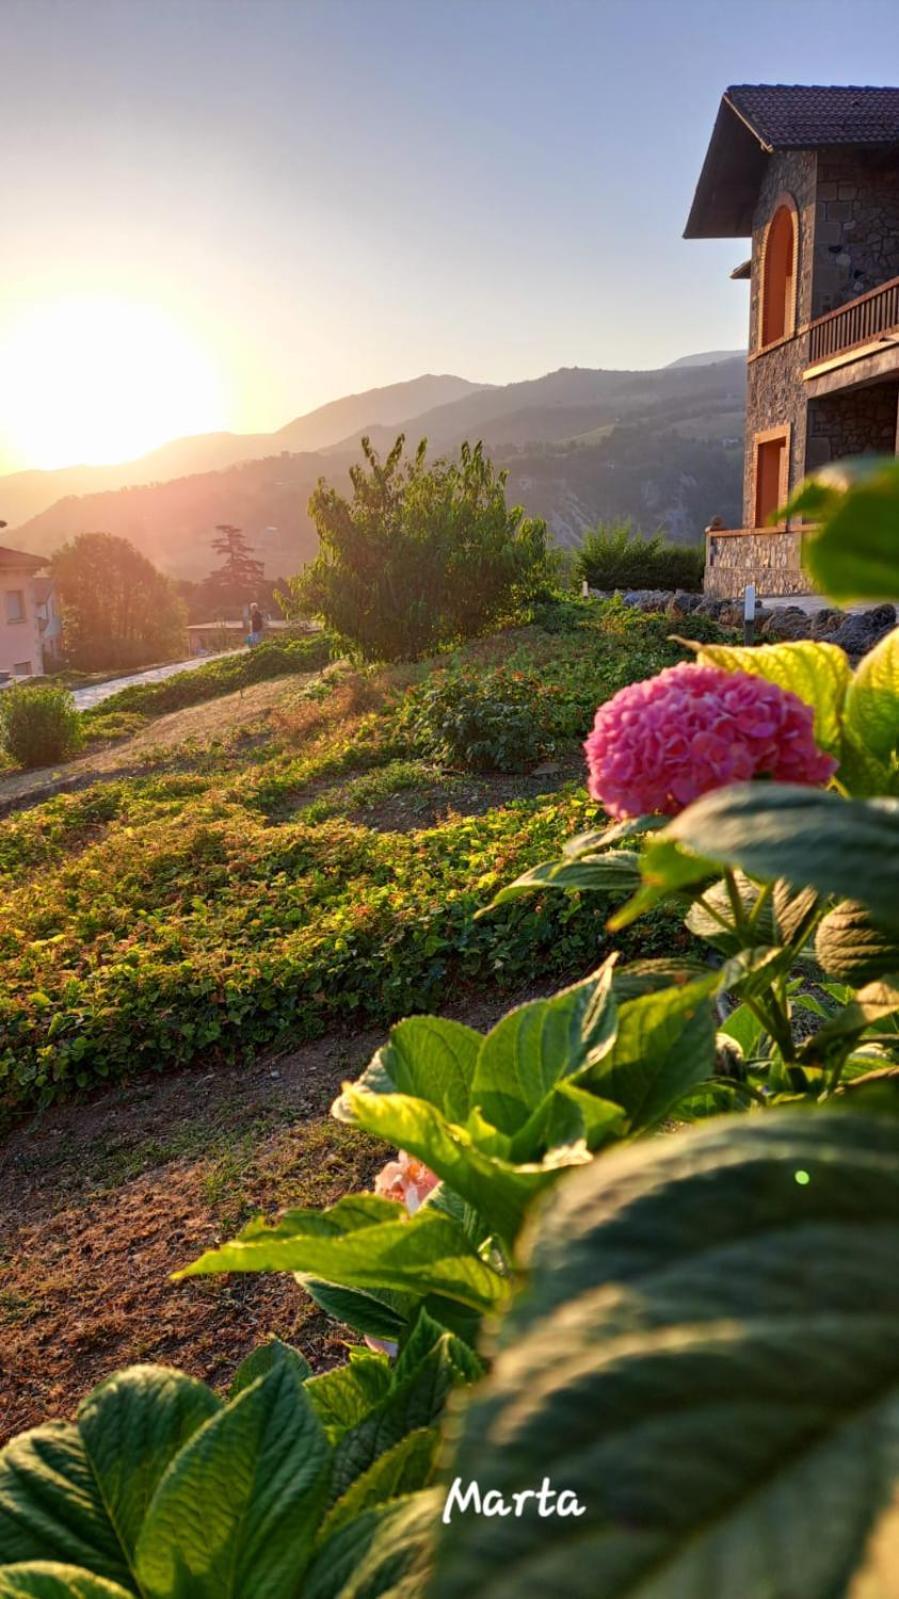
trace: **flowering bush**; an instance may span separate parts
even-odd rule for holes
[[[837,769],[837,760],[818,749],[814,737],[814,711],[795,694],[759,677],[696,663],[681,663],[646,681],[628,686],[599,708],[585,746],[590,774],[589,791],[616,818],[656,813],[673,815],[712,789],[762,776],[780,781],[823,786]]]

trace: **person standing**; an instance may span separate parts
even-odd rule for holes
[[[250,608],[248,645],[253,646],[260,644],[263,640],[265,624],[264,618],[258,605],[255,601]]]

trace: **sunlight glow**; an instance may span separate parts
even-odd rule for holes
[[[0,436],[6,448],[28,466],[47,468],[78,464],[113,463],[139,456],[175,436],[219,429],[225,425],[226,400],[214,360],[178,321],[157,305],[110,296],[79,295],[44,303],[27,310],[0,338]]]

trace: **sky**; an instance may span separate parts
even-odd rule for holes
[[[899,3],[886,0],[719,0],[0,0],[0,471],[134,457],[171,436],[215,429],[267,431],[332,398],[432,371],[502,384],[565,366],[652,368],[694,351],[744,345],[748,289],[727,276],[745,253],[740,240],[683,242],[683,228],[721,93],[730,82],[886,83],[899,56]]]

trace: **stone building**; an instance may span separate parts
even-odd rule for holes
[[[742,528],[711,528],[707,537],[706,592],[731,598],[753,581],[762,595],[783,596],[808,591],[800,560],[802,530],[794,522],[772,527],[769,520],[806,474],[845,456],[899,451],[899,88],[738,85],[728,89],[722,99],[685,232],[685,238],[751,238],[751,255],[731,276],[750,284],[748,375]]]

